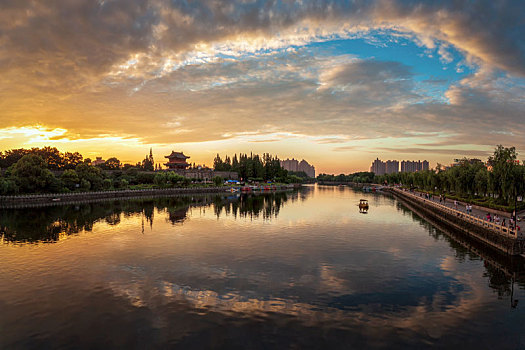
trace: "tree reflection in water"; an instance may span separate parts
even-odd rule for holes
[[[525,288],[525,259],[519,256],[515,257],[503,254],[471,238],[467,238],[463,234],[441,226],[435,227],[436,222],[429,222],[430,218],[424,218],[408,208],[402,202],[397,202],[397,210],[411,217],[413,221],[417,222],[427,230],[430,236],[437,240],[443,240],[447,242],[454,251],[456,259],[460,262],[468,260],[483,260],[485,268],[484,277],[487,278],[489,286],[497,293],[499,298],[512,296],[514,283]]]
[[[262,216],[266,220],[277,217],[282,206],[288,201],[295,201],[298,197],[297,192],[231,195],[202,195],[148,198],[108,201],[70,205],[25,209],[9,209],[0,211],[0,237],[3,242],[13,243],[56,242],[62,237],[85,231],[91,231],[95,223],[104,222],[110,225],[119,225],[122,217],[130,217],[140,215],[151,227],[155,211],[167,214],[166,219],[173,224],[182,224],[187,218],[188,210],[192,207],[210,207],[217,216],[225,215],[229,216],[257,218]]]

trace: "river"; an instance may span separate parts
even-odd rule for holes
[[[42,208],[1,210],[0,215],[0,349],[111,348],[141,349],[182,348],[266,349],[271,348],[374,348],[407,349],[436,348],[525,349],[525,268],[522,260],[504,257],[434,227],[390,195],[360,192],[347,187],[308,186],[300,191],[257,195],[216,195],[112,201]],[[362,197],[371,205],[367,214],[360,213],[357,205]]]

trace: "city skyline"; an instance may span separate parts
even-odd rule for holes
[[[285,170],[297,172],[303,172],[308,176],[311,178],[315,178],[316,173],[315,168],[316,167],[310,164],[304,159],[300,161],[293,158],[291,159],[287,158],[286,160],[280,160],[280,164]]]
[[[124,162],[136,163],[151,146],[160,155],[175,149],[185,150],[198,164],[210,164],[215,154],[252,152],[307,159],[315,165],[318,173],[348,173],[367,169],[374,153],[388,159],[428,159],[432,164],[445,163],[454,158],[486,158],[497,144],[516,146],[518,153],[525,152],[525,130],[520,127],[525,111],[525,76],[524,25],[520,15],[525,12],[525,3],[512,1],[385,1],[351,2],[333,0],[292,2],[200,1],[187,2],[119,0],[29,2],[3,1],[0,10],[0,150],[49,146],[65,151],[78,151],[91,158],[116,156]]]
[[[370,167],[370,171],[378,175],[390,174],[402,172],[410,172],[425,171],[430,170],[430,166],[427,160],[420,161],[422,160],[413,161],[409,160],[403,160],[400,162],[397,160],[391,160],[383,161],[378,158],[376,158],[372,163]]]

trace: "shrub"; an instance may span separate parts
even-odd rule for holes
[[[154,183],[154,179],[156,175],[155,173],[149,173],[141,172],[137,174],[136,179],[137,183],[142,184],[150,184]]]
[[[105,190],[109,190],[111,188],[112,182],[110,179],[104,179],[103,182],[103,187]]]
[[[91,184],[88,180],[84,179],[82,179],[80,183],[80,189],[85,191],[89,191],[91,188]]]
[[[61,176],[61,179],[64,186],[70,190],[74,190],[78,187],[75,186],[80,183],[80,180],[78,175],[75,170],[71,169],[66,169]]]
[[[213,179],[213,181],[216,186],[220,186],[223,182],[223,181],[222,177],[218,176],[215,176]]]
[[[167,183],[166,173],[162,172],[160,172],[155,174],[153,182],[158,186],[163,187],[165,187]]]

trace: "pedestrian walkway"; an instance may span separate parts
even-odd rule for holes
[[[511,214],[507,213],[503,214],[489,208],[485,208],[481,209],[472,207],[471,213],[469,214],[484,220],[487,220],[487,213],[490,213],[491,222],[495,222],[494,221],[495,216],[499,217],[499,222],[500,224],[504,222],[505,226],[509,226]],[[451,199],[446,199],[440,203],[439,196],[435,196],[428,198],[426,193],[415,191],[411,192],[426,200],[430,200],[434,202],[459,211],[465,213],[467,213],[466,207],[467,203],[459,201],[457,201],[457,206],[455,205],[455,201]],[[518,226],[520,226],[520,222],[518,222]]]
[[[465,204],[457,202],[457,210],[454,201],[439,202],[439,197],[427,197],[424,193],[409,191],[405,189],[395,188],[392,187],[384,190],[388,191],[412,204],[419,205],[422,210],[431,216],[435,216],[435,218],[454,227],[468,236],[472,237],[493,247],[504,253],[512,255],[525,255],[525,236],[521,231],[519,227],[513,228],[509,228],[508,222],[504,227],[499,223],[486,220],[486,214],[483,210],[484,208],[473,209],[471,213],[467,214]]]

